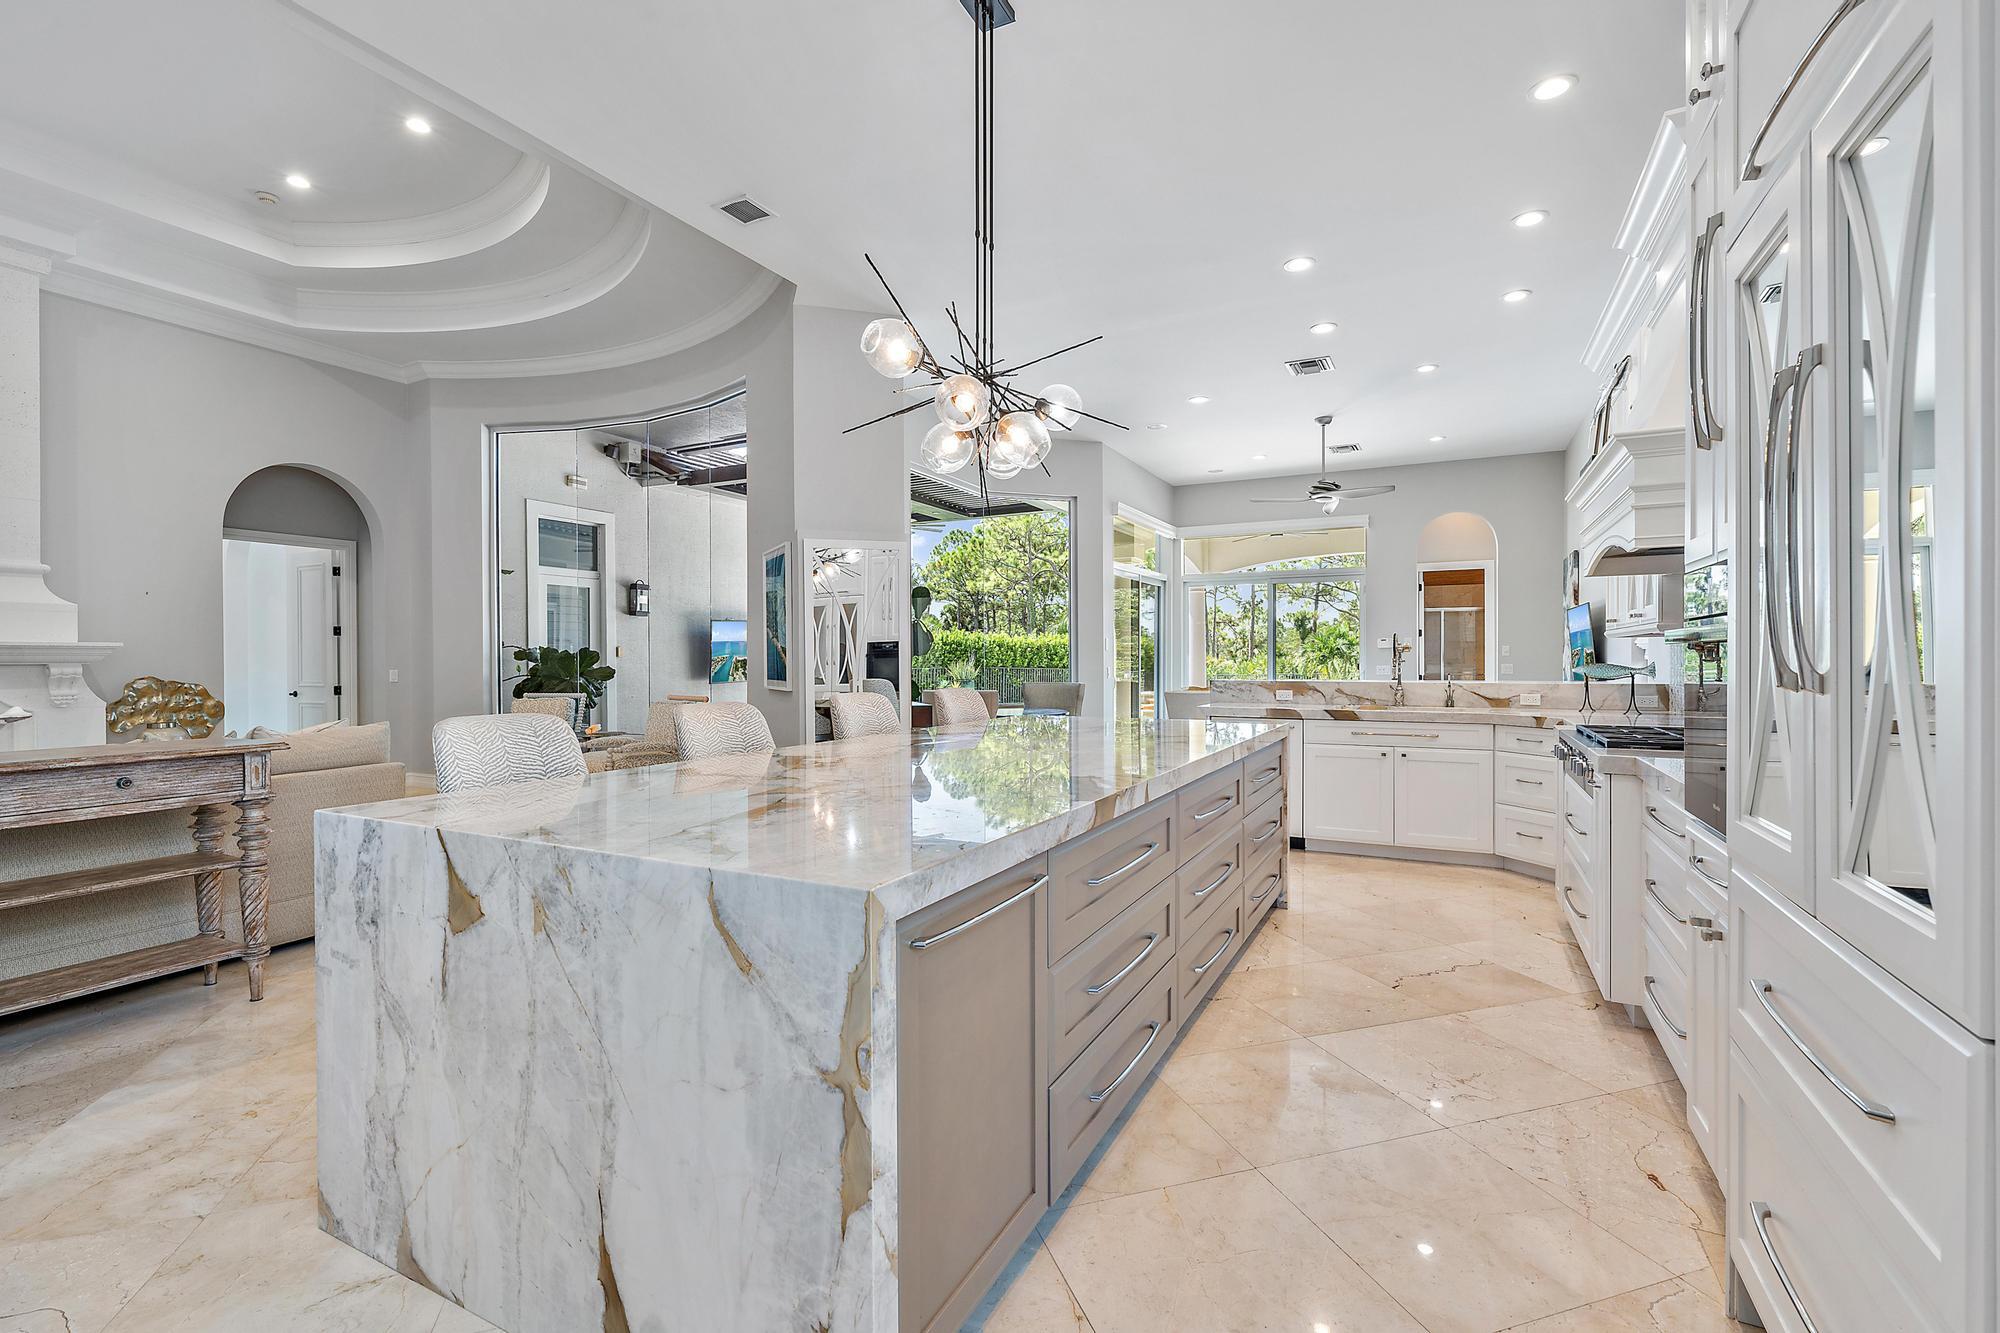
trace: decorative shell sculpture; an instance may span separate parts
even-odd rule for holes
[[[115,735],[144,728],[180,729],[190,738],[204,738],[212,734],[224,713],[224,705],[200,684],[143,676],[127,682],[118,698],[106,705],[106,725]]]

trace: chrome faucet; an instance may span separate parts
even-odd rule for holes
[[[1414,645],[1401,640],[1399,633],[1392,633],[1392,707],[1405,707],[1406,698],[1402,674],[1404,657]]]
[[[1447,672],[1444,678],[1446,689],[1445,688],[1444,708],[1455,708],[1455,683],[1452,673]]]

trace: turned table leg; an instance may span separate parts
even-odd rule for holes
[[[250,999],[255,1002],[263,997],[263,968],[270,951],[267,939],[268,847],[268,797],[239,800],[236,839],[239,853],[238,886],[244,937],[244,954],[249,976]]]
[[[204,870],[195,875],[198,928],[202,935],[219,936],[223,934],[220,870]],[[227,805],[210,804],[197,807],[193,817],[193,842],[198,853],[213,854],[221,850],[228,813]],[[204,985],[215,985],[217,978],[218,964],[210,963],[205,968]]]

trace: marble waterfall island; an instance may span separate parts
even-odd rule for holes
[[[1131,861],[1108,838],[1154,829],[1134,865],[1172,846],[1217,848],[1249,804],[1252,780],[1283,796],[1277,731],[1261,724],[1022,718],[975,729],[883,737],[322,812],[316,818],[319,1183],[323,1229],[512,1333],[572,1333],[582,1329],[893,1330],[913,1325],[910,1307],[957,1311],[974,1280],[912,1273],[953,1236],[948,1225],[899,1238],[898,1134],[964,1133],[954,1151],[1010,1191],[1029,1173],[999,1163],[1031,1136],[927,1124],[909,1108],[953,1096],[913,1085],[899,1121],[898,1055],[913,1080],[912,1033],[964,1012],[976,1027],[993,1007],[950,992],[994,957],[993,977],[1035,989],[1020,1022],[1023,1106],[1037,1105],[1034,1197],[1048,1198],[1047,987],[1052,889],[1066,844]],[[916,954],[910,931],[971,910],[999,924]],[[1171,961],[1126,1008],[1182,1001]],[[1010,959],[984,943],[1016,936],[1029,944]],[[912,992],[920,958],[947,961]],[[1135,913],[1175,891],[1168,872]]]

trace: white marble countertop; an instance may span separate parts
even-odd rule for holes
[[[1260,705],[1257,701],[1227,699],[1198,705],[1194,711],[1205,717],[1241,718],[1251,716],[1271,719],[1360,722],[1463,723],[1547,729],[1552,730],[1589,721],[1631,722],[1619,709],[1600,709],[1594,712],[1554,710],[1532,707],[1502,707],[1476,700],[1453,708],[1336,705],[1305,702],[1280,702]],[[1642,721],[1655,721],[1659,715],[1649,714]]]
[[[1220,724],[1056,716],[1008,718],[967,729],[932,729],[785,749],[770,755],[722,757],[446,795],[425,796],[322,813],[322,819],[422,826],[450,835],[526,842],[739,876],[885,893],[891,918],[1020,862],[1254,752],[1272,728],[1253,721]]]

